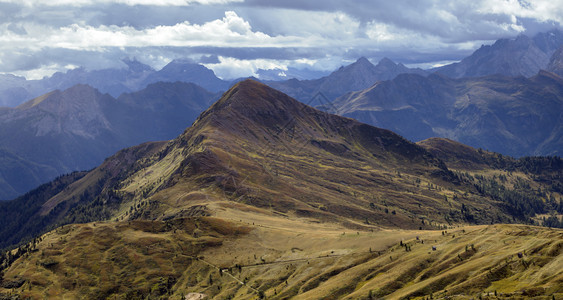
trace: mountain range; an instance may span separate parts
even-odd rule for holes
[[[425,77],[414,74],[403,74],[390,81],[379,82],[367,89],[347,94],[332,103],[333,107],[338,114],[356,119],[363,122],[392,130],[413,141],[418,141],[432,137],[446,137],[477,148],[482,148],[512,156],[541,155],[560,155],[563,148],[563,97],[563,79],[555,74],[541,70],[536,76],[530,78],[496,75],[474,78],[453,79],[437,74]]]
[[[194,84],[188,83],[161,83],[152,84],[138,92],[122,95],[116,99],[108,94],[103,94],[88,85],[77,85],[63,91],[55,91],[29,101],[14,108],[3,108],[0,112],[0,148],[4,153],[0,167],[0,199],[10,199],[23,193],[62,174],[93,168],[102,162],[105,158],[121,148],[138,144],[142,142],[169,139],[179,134],[218,96]]]
[[[22,245],[1,258],[0,295],[10,293],[26,297],[114,298],[179,297],[204,295],[219,298],[319,299],[328,297],[355,298],[408,298],[434,295],[467,297],[499,291],[508,297],[561,295],[560,266],[561,230],[519,225],[470,226],[466,225],[520,222],[542,224],[541,214],[561,213],[563,161],[556,157],[515,159],[437,138],[415,144],[392,132],[311,108],[272,88],[250,79],[237,83],[197,118],[193,125],[169,142],[152,142],[121,150],[90,172],[77,172],[61,177],[17,199],[0,204],[0,246]]]
[[[0,199],[16,199],[0,202],[0,299],[484,299],[558,299],[563,297],[563,160],[559,157],[563,148],[563,38],[559,30],[528,37],[523,35],[484,46],[458,63],[431,70],[412,69],[385,58],[374,65],[366,57],[315,80],[309,71],[286,70],[257,70],[261,82],[252,79],[222,80],[204,66],[178,59],[157,71],[137,61],[124,59],[123,68],[91,71],[80,68],[37,81],[10,75],[0,75],[0,100],[11,107],[0,108]]]
[[[199,85],[210,91],[217,92],[226,90],[231,84],[216,77],[213,71],[199,64],[184,60],[173,60],[157,72],[149,66],[135,60],[123,59],[123,68],[115,68],[96,70],[87,70],[83,68],[78,68],[64,72],[57,72],[50,77],[46,77],[40,80],[28,80],[24,78],[11,75],[0,75],[0,105],[11,107],[19,105],[30,99],[35,98],[55,90],[65,90],[79,84],[88,85],[97,89],[102,93],[107,93],[114,97],[119,97],[121,94],[135,92],[145,88],[149,85],[160,81],[169,82],[187,82]]]
[[[558,30],[555,30],[543,33],[539,33],[532,37],[521,35],[513,39],[502,39],[498,40],[492,45],[483,45],[471,55],[461,60],[460,62],[451,64],[431,70],[452,78],[473,77],[478,77],[499,74],[507,76],[521,76],[530,77],[536,75],[541,69],[545,70],[550,61],[551,57],[554,53],[563,43],[563,33]]]
[[[117,98],[99,92],[89,86],[79,85],[64,91],[56,91],[32,100],[17,107],[0,109],[0,147],[5,154],[0,165],[0,199],[10,199],[62,174],[94,167],[106,157],[121,148],[149,141],[171,139],[193,121],[218,95],[192,84],[160,82],[138,92],[125,94]],[[514,156],[545,155],[559,155],[562,148],[562,79],[554,74],[543,71],[529,79],[493,75],[489,77],[452,79],[436,74],[425,76],[414,74],[402,74],[389,81],[379,81],[367,89],[347,94],[330,103],[320,97],[318,104],[332,112],[396,132],[414,142],[437,136],[453,139],[472,146]],[[369,61],[362,59],[323,79],[329,82],[349,73],[363,74],[360,70],[371,70]],[[289,82],[276,82],[282,85]]]
[[[125,68],[90,71],[80,68],[40,80],[32,81],[10,75],[2,75],[0,82],[0,93],[5,92],[7,96],[0,98],[10,102],[13,96],[21,100],[52,87],[60,88],[61,92],[50,92],[18,107],[0,109],[3,120],[0,141],[0,150],[5,154],[0,165],[0,199],[12,198],[63,173],[91,168],[118,149],[145,141],[169,139],[195,120],[197,114],[208,107],[215,92],[227,89],[230,83],[216,77],[212,71],[201,65],[184,60],[174,60],[158,72],[135,60],[123,60]],[[514,156],[537,155],[560,155],[561,145],[560,104],[558,80],[548,80],[545,72],[530,79],[503,77],[495,74],[489,77],[449,79],[441,75],[433,75],[421,69],[411,69],[384,58],[376,66],[364,57],[319,79],[309,80],[262,81],[307,104],[357,119],[370,124],[390,129],[413,141],[418,141],[435,136],[450,138],[474,146]],[[502,55],[509,65],[519,64],[528,59],[515,49],[526,43],[529,49],[539,49],[547,53],[554,51],[549,64],[544,67],[554,73],[560,72],[561,49],[553,50],[560,38],[560,32],[556,31],[536,35],[532,38],[521,36],[513,40],[500,40],[488,50],[480,49],[461,63],[472,65],[471,69],[483,70],[496,55]],[[99,89],[99,93],[77,93],[73,96],[64,96],[66,87],[88,82]],[[50,103],[56,97],[64,98],[58,108],[51,107],[46,115],[32,104],[48,98]],[[151,84],[158,81],[173,82],[177,80],[196,82],[211,92],[182,88],[180,83],[170,84],[165,88],[163,83]],[[286,78],[273,73],[280,74],[281,70],[257,71],[266,78]],[[39,151],[35,144],[45,144],[45,152]],[[494,68],[484,73],[504,72]],[[476,110],[478,118],[469,117]],[[179,101],[183,97],[194,101]],[[288,75],[296,72],[288,68]],[[175,97],[174,102],[166,97]]]
[[[428,73],[421,69],[411,69],[406,67],[402,64],[397,64],[387,58],[383,58],[377,65],[373,65],[368,59],[362,57],[355,62],[347,66],[338,69],[327,76],[313,80],[302,80],[292,79],[284,81],[264,81],[269,85],[295,98],[304,103],[311,105],[319,105],[326,104],[336,98],[349,92],[364,89],[369,87],[378,81],[387,80],[391,79],[400,74],[411,73],[425,75]]]
[[[384,58],[374,67],[367,59],[362,58],[349,66],[336,70],[330,75],[322,77],[325,73],[306,69],[301,70],[293,68],[256,71],[259,79],[285,92],[306,104],[321,91],[330,101],[348,92],[367,88],[379,80],[389,80],[402,73],[426,74],[436,72],[453,78],[474,77],[497,74],[529,77],[538,73],[540,69],[546,69],[552,55],[563,43],[563,34],[558,29],[530,37],[521,35],[514,39],[501,39],[489,46],[483,46],[472,54],[459,62],[425,71],[420,69],[411,69]],[[230,80],[219,79],[211,70],[200,64],[180,59],[174,60],[158,71],[134,59],[123,59],[121,68],[115,68],[96,70],[87,70],[81,67],[65,72],[59,72],[39,80],[26,80],[25,78],[6,74],[0,75],[0,105],[14,107],[28,100],[57,89],[63,90],[78,84],[86,84],[96,88],[103,93],[108,93],[114,97],[143,89],[149,84],[161,81],[174,82],[178,81],[195,83],[212,92],[220,92],[242,79]]]
[[[199,113],[205,110],[217,95],[191,83],[164,83],[175,78],[200,82],[212,90],[219,90],[228,83],[217,78],[212,71],[200,65],[177,61],[173,61],[158,72],[153,72],[146,66],[134,61],[127,61],[129,69],[114,73],[110,70],[87,72],[82,69],[73,70],[65,74],[58,74],[48,79],[61,87],[80,81],[91,82],[97,77],[96,85],[106,90],[111,89],[106,83],[116,84],[126,79],[129,87],[149,85],[144,89],[136,92],[122,94],[117,98],[86,85],[77,85],[62,91],[57,90],[33,99],[14,108],[4,108],[0,110],[0,148],[6,153],[0,166],[0,199],[11,199],[62,174],[93,168],[107,156],[121,148],[149,141],[170,139],[194,121]],[[389,60],[382,60],[376,67],[363,57],[356,63],[342,69],[316,82],[324,86],[336,85],[339,80],[353,73],[359,78],[366,74],[370,75],[358,87],[366,85],[376,76],[387,78],[406,70],[405,66],[395,64]],[[126,86],[121,84],[114,92],[121,92]],[[347,89],[335,93],[344,93]],[[149,84],[155,80],[159,83]]]
[[[100,216],[110,219],[134,216],[152,218],[171,218],[185,214],[183,204],[185,193],[198,193],[197,199],[222,199],[288,214],[345,222],[356,222],[414,229],[423,224],[443,224],[466,221],[464,215],[459,213],[462,205],[476,214],[471,217],[472,222],[485,223],[511,220],[504,203],[487,198],[486,194],[478,193],[473,185],[464,182],[447,168],[443,161],[450,161],[447,155],[439,154],[440,159],[426,150],[435,148],[452,149],[466,157],[480,156],[475,149],[470,156],[459,143],[449,147],[435,147],[436,143],[424,142],[419,146],[390,131],[374,127],[346,118],[321,112],[303,104],[276,90],[252,80],[247,80],[235,85],[197,119],[192,126],[170,142],[154,142],[122,150],[92,171],[78,176],[74,173],[55,181],[38,193],[34,192],[9,202],[20,203],[42,197],[38,207],[28,206],[36,215],[27,217],[36,220],[46,218],[52,222],[61,222],[61,215],[74,221]],[[444,194],[453,196],[461,190],[474,193],[473,197],[461,197],[455,201],[445,200]],[[557,173],[562,166],[558,163],[550,168],[533,172]],[[517,164],[506,157],[507,163],[498,168],[506,169]],[[389,215],[384,212],[386,208],[399,212]],[[486,168],[497,168],[489,161]],[[143,208],[136,207],[140,202],[145,202]],[[423,188],[431,185],[437,186],[427,190]],[[484,202],[489,209],[481,209]],[[28,233],[33,231],[22,228],[23,232]],[[64,182],[65,188],[52,188],[60,186]],[[98,199],[93,203],[91,197]]]
[[[72,69],[64,73],[58,72],[41,80],[30,80],[12,75],[0,75],[0,105],[7,106],[16,106],[29,99],[34,98],[57,89],[64,90],[78,84],[89,85],[104,93],[117,97],[124,93],[129,93],[143,89],[150,84],[158,82],[188,82],[196,84],[212,92],[224,91],[243,78],[230,81],[219,79],[214,72],[203,65],[180,59],[172,61],[161,69],[157,71],[135,60],[123,60],[124,67],[120,69],[105,69],[89,71],[83,68]],[[308,101],[316,93],[323,92],[332,99],[347,92],[365,88],[377,81],[390,79],[399,74],[413,72],[421,74],[426,73],[420,69],[410,69],[401,64],[397,64],[386,58],[382,59],[376,67],[365,58],[360,58],[356,63],[343,67],[329,75],[318,79],[310,79],[312,76],[325,74],[325,72],[302,71],[291,68],[287,70],[257,70],[260,80],[277,87],[297,97],[302,101]],[[292,86],[296,81],[301,89],[305,89],[304,94],[292,93]]]
[[[24,207],[33,214],[23,219],[4,217],[5,222],[46,219],[47,224],[54,225],[66,218],[68,222],[132,218],[169,219],[185,215],[192,194],[200,205],[216,206],[215,201],[229,201],[286,214],[345,223],[373,224],[411,229],[419,228],[421,223],[433,228],[439,224],[466,222],[480,223],[509,222],[515,217],[526,222],[535,212],[546,212],[546,203],[531,194],[526,196],[527,204],[540,206],[532,209],[520,207],[491,196],[476,185],[449,170],[444,160],[457,170],[494,169],[533,173],[535,177],[521,179],[534,181],[547,192],[560,193],[561,160],[557,158],[518,160],[479,150],[449,140],[433,139],[415,144],[390,131],[370,126],[351,119],[325,113],[304,105],[276,90],[251,79],[237,84],[228,91],[177,138],[167,142],[151,142],[120,151],[90,172],[72,173],[6,204],[11,205],[37,201]],[[36,230],[21,228],[22,233],[28,234]],[[8,229],[13,238],[19,236]]]

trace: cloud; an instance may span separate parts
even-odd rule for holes
[[[122,4],[130,6],[140,5],[153,6],[187,6],[196,4],[209,5],[242,2],[245,0],[161,0],[157,1],[151,0],[52,0],[48,1],[36,0],[0,0],[0,3],[15,3],[24,5],[28,7],[51,6],[72,6],[76,7],[83,6],[90,6],[104,4]]]
[[[481,1],[481,7],[477,11],[482,14],[488,14],[488,13],[500,15],[506,15],[511,16],[514,20],[517,18],[530,18],[535,19],[541,22],[554,21],[559,23],[563,23],[563,6],[560,1],[544,0],[536,0],[532,2],[524,0],[507,0],[503,1]]]
[[[416,1],[402,0],[389,1],[385,0],[374,0],[367,3],[362,0],[353,0],[343,1],[331,0],[323,1],[323,5],[312,5],[310,1],[297,1],[275,0],[268,1],[254,0],[248,0],[243,4],[254,9],[269,10],[274,8],[306,12],[313,14],[320,12],[339,12],[359,21],[363,24],[374,22],[387,24],[405,30],[410,30],[452,41],[471,39],[485,40],[498,38],[499,34],[512,35],[519,33],[524,28],[519,23],[522,18],[534,19],[538,22],[554,22],[558,24],[563,24],[563,6],[560,1],[544,0],[538,0],[531,2],[512,0],[480,0],[470,1],[456,0],[444,2],[439,0],[420,0]]]
[[[287,67],[281,62],[274,60],[257,59],[249,60],[241,60],[229,57],[225,57],[219,56],[219,63],[205,64],[205,66],[213,70],[218,77],[228,79],[252,76],[258,77],[256,71],[259,69],[269,70],[274,69],[278,69],[287,70]]]
[[[520,33],[530,34],[560,27],[563,22],[563,5],[554,0],[484,0],[466,1],[456,0],[445,2],[437,0],[375,0],[367,2],[363,0],[329,0],[321,1],[283,0],[166,0],[159,1],[138,0],[0,0],[0,72],[33,72],[45,74],[58,68],[63,72],[68,65],[80,65],[89,68],[100,68],[104,66],[121,66],[121,58],[135,57],[157,69],[173,59],[187,58],[213,65],[224,76],[238,76],[244,69],[248,76],[254,74],[258,66],[280,65],[304,67],[295,62],[301,58],[314,62],[311,68],[326,70],[365,56],[375,61],[384,57],[408,64],[432,64],[439,61],[459,60],[483,44],[490,44],[500,38],[513,37]]]
[[[232,11],[226,11],[224,18],[201,24],[192,24],[187,21],[170,26],[158,26],[142,30],[138,30],[129,26],[102,25],[97,27],[74,24],[56,29],[46,30],[42,27],[29,25],[29,34],[26,38],[16,34],[10,33],[0,38],[4,45],[21,46],[34,44],[33,48],[60,48],[64,49],[105,51],[106,47],[149,47],[154,46],[195,47],[252,47],[256,48],[269,47],[294,47],[304,45],[304,40],[299,37],[287,37],[281,36],[273,37],[258,31],[253,31],[248,21],[244,20]]]

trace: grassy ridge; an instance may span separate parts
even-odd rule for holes
[[[168,222],[140,221],[70,225],[59,228],[42,237],[41,241],[8,269],[4,279],[4,284],[18,282],[19,277],[26,281],[18,290],[18,295],[35,299],[46,297],[52,298],[69,297],[77,299],[82,297],[104,299],[114,295],[129,298],[159,297],[170,295],[176,282],[184,276],[185,270],[193,265],[202,266],[198,261],[198,255],[202,250],[220,246],[225,238],[230,235],[234,236],[248,232],[247,228],[237,226],[233,227],[226,222],[220,220],[203,218],[195,220],[177,219]]]
[[[125,299],[143,297],[179,299],[190,292],[203,293],[215,299],[256,299],[263,296],[269,299],[374,299],[382,297],[389,299],[419,298],[424,297],[463,299],[488,295],[509,298],[537,296],[563,296],[561,266],[563,262],[563,231],[522,225],[473,226],[442,231],[399,231],[395,230],[349,231],[336,225],[324,224],[307,224],[300,220],[292,220],[254,212],[240,215],[242,219],[235,222],[212,218],[193,218],[168,221],[141,221],[67,225],[44,236],[34,249],[15,262],[6,270],[3,283],[24,282],[19,288],[0,289],[0,293],[13,293],[34,298],[53,297]]]

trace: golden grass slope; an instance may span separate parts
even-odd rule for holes
[[[188,218],[164,221],[103,222],[65,226],[45,235],[37,248],[15,262],[5,273],[4,282],[24,280],[24,285],[15,289],[0,289],[1,294],[16,294],[34,299],[50,298],[69,299],[134,299],[148,297],[152,299],[179,299],[189,293],[202,293],[213,299],[367,299],[399,299],[432,297],[436,299],[466,299],[483,297],[487,299],[547,299],[563,297],[563,230],[517,225],[472,226],[441,231],[377,230],[352,231],[337,224],[317,223],[248,211],[241,213],[238,221],[206,217]],[[222,218],[235,217],[226,208]]]

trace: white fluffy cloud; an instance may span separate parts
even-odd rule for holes
[[[0,0],[0,72],[46,74],[57,70],[64,71],[67,65],[84,65],[90,68],[118,65],[121,58],[134,56],[157,67],[163,62],[176,58],[220,57],[220,62],[209,65],[225,77],[255,74],[257,68],[280,67],[298,64],[296,60],[305,59],[314,62],[310,67],[325,70],[363,56],[376,60],[385,56],[407,64],[432,64],[440,61],[461,59],[482,44],[491,43],[498,38],[515,36],[520,33],[533,34],[538,30],[560,28],[563,21],[563,0],[477,0],[473,1],[407,0],[379,0],[317,1],[283,0],[93,0]]]
[[[101,26],[97,27],[74,24],[60,28],[45,30],[45,28],[32,25],[24,26],[28,34],[22,35],[11,32],[6,28],[0,39],[0,43],[10,47],[25,47],[29,45],[32,49],[43,48],[60,48],[78,50],[96,50],[101,51],[108,47],[144,47],[159,46],[192,47],[279,47],[284,46],[295,47],[303,44],[303,39],[298,37],[272,37],[258,31],[253,31],[249,23],[232,11],[227,11],[222,19],[219,19],[202,24],[192,24],[188,21],[170,26],[158,26],[142,30],[138,30],[129,26]]]
[[[219,63],[209,64],[205,64],[205,66],[213,70],[218,77],[223,78],[237,78],[249,76],[259,77],[256,72],[259,69],[269,70],[276,69],[287,70],[286,63],[285,61],[269,60],[264,59],[242,60],[229,57],[225,57],[219,56]]]

